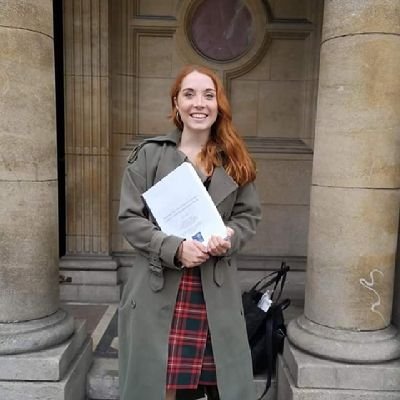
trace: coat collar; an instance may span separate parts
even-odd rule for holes
[[[238,185],[227,173],[223,167],[220,166],[215,168],[208,188],[208,192],[215,205],[219,204],[228,196],[237,189]],[[177,149],[177,145],[180,143],[181,131],[177,129],[162,137],[158,137],[159,141],[174,143],[174,150],[170,156],[171,157],[164,158],[158,168],[159,179],[170,172],[185,161],[189,161],[185,155]],[[200,178],[204,183],[206,177],[195,167],[195,168]]]
[[[182,131],[177,128],[166,135],[165,134],[165,139],[172,142],[177,146],[179,143],[181,138],[182,132]]]

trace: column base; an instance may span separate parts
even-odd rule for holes
[[[312,356],[303,352],[286,342],[283,356],[278,357],[278,387],[277,400],[356,400],[360,399],[367,400],[398,400],[400,396],[400,381],[397,376],[400,366],[400,360],[383,363],[371,364],[353,364],[330,361]]]
[[[352,331],[329,328],[312,322],[303,315],[298,318],[290,322],[288,326],[288,335],[289,341],[297,347],[305,351],[318,357],[339,361],[351,363],[374,363],[392,360],[400,357],[400,333],[394,326],[390,326],[384,329],[375,331]]]
[[[65,311],[61,309],[51,315],[44,318],[23,322],[7,323],[0,323],[0,355],[5,354],[15,354],[41,350],[58,344],[64,341],[70,337],[74,330],[74,322],[72,317]]]
[[[71,338],[62,344],[47,350],[15,355],[6,355],[0,356],[0,398],[10,400],[84,400],[86,396],[86,376],[92,361],[92,344],[87,334],[85,321],[75,321],[75,332]]]
[[[118,264],[111,256],[64,256],[60,261],[60,275],[62,279],[60,286],[60,297],[61,301],[69,301],[98,303],[108,303],[119,302],[121,287],[118,277]]]

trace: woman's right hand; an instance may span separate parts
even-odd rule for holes
[[[192,268],[197,266],[203,263],[208,260],[209,256],[206,246],[199,242],[194,240],[186,240],[181,243],[182,249],[179,249],[178,254],[178,259],[184,267],[188,268]]]

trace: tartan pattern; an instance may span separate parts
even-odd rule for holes
[[[200,268],[196,268],[184,269],[179,288],[169,338],[167,373],[167,389],[193,389],[197,388],[199,384],[206,385],[216,385],[216,373],[208,325],[206,307],[203,295],[200,273]]]

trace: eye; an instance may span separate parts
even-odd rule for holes
[[[213,100],[215,97],[216,96],[212,93],[207,93],[205,96],[207,100]]]
[[[193,97],[193,93],[189,92],[186,92],[182,95],[184,95],[184,97],[188,98],[192,98]]]

